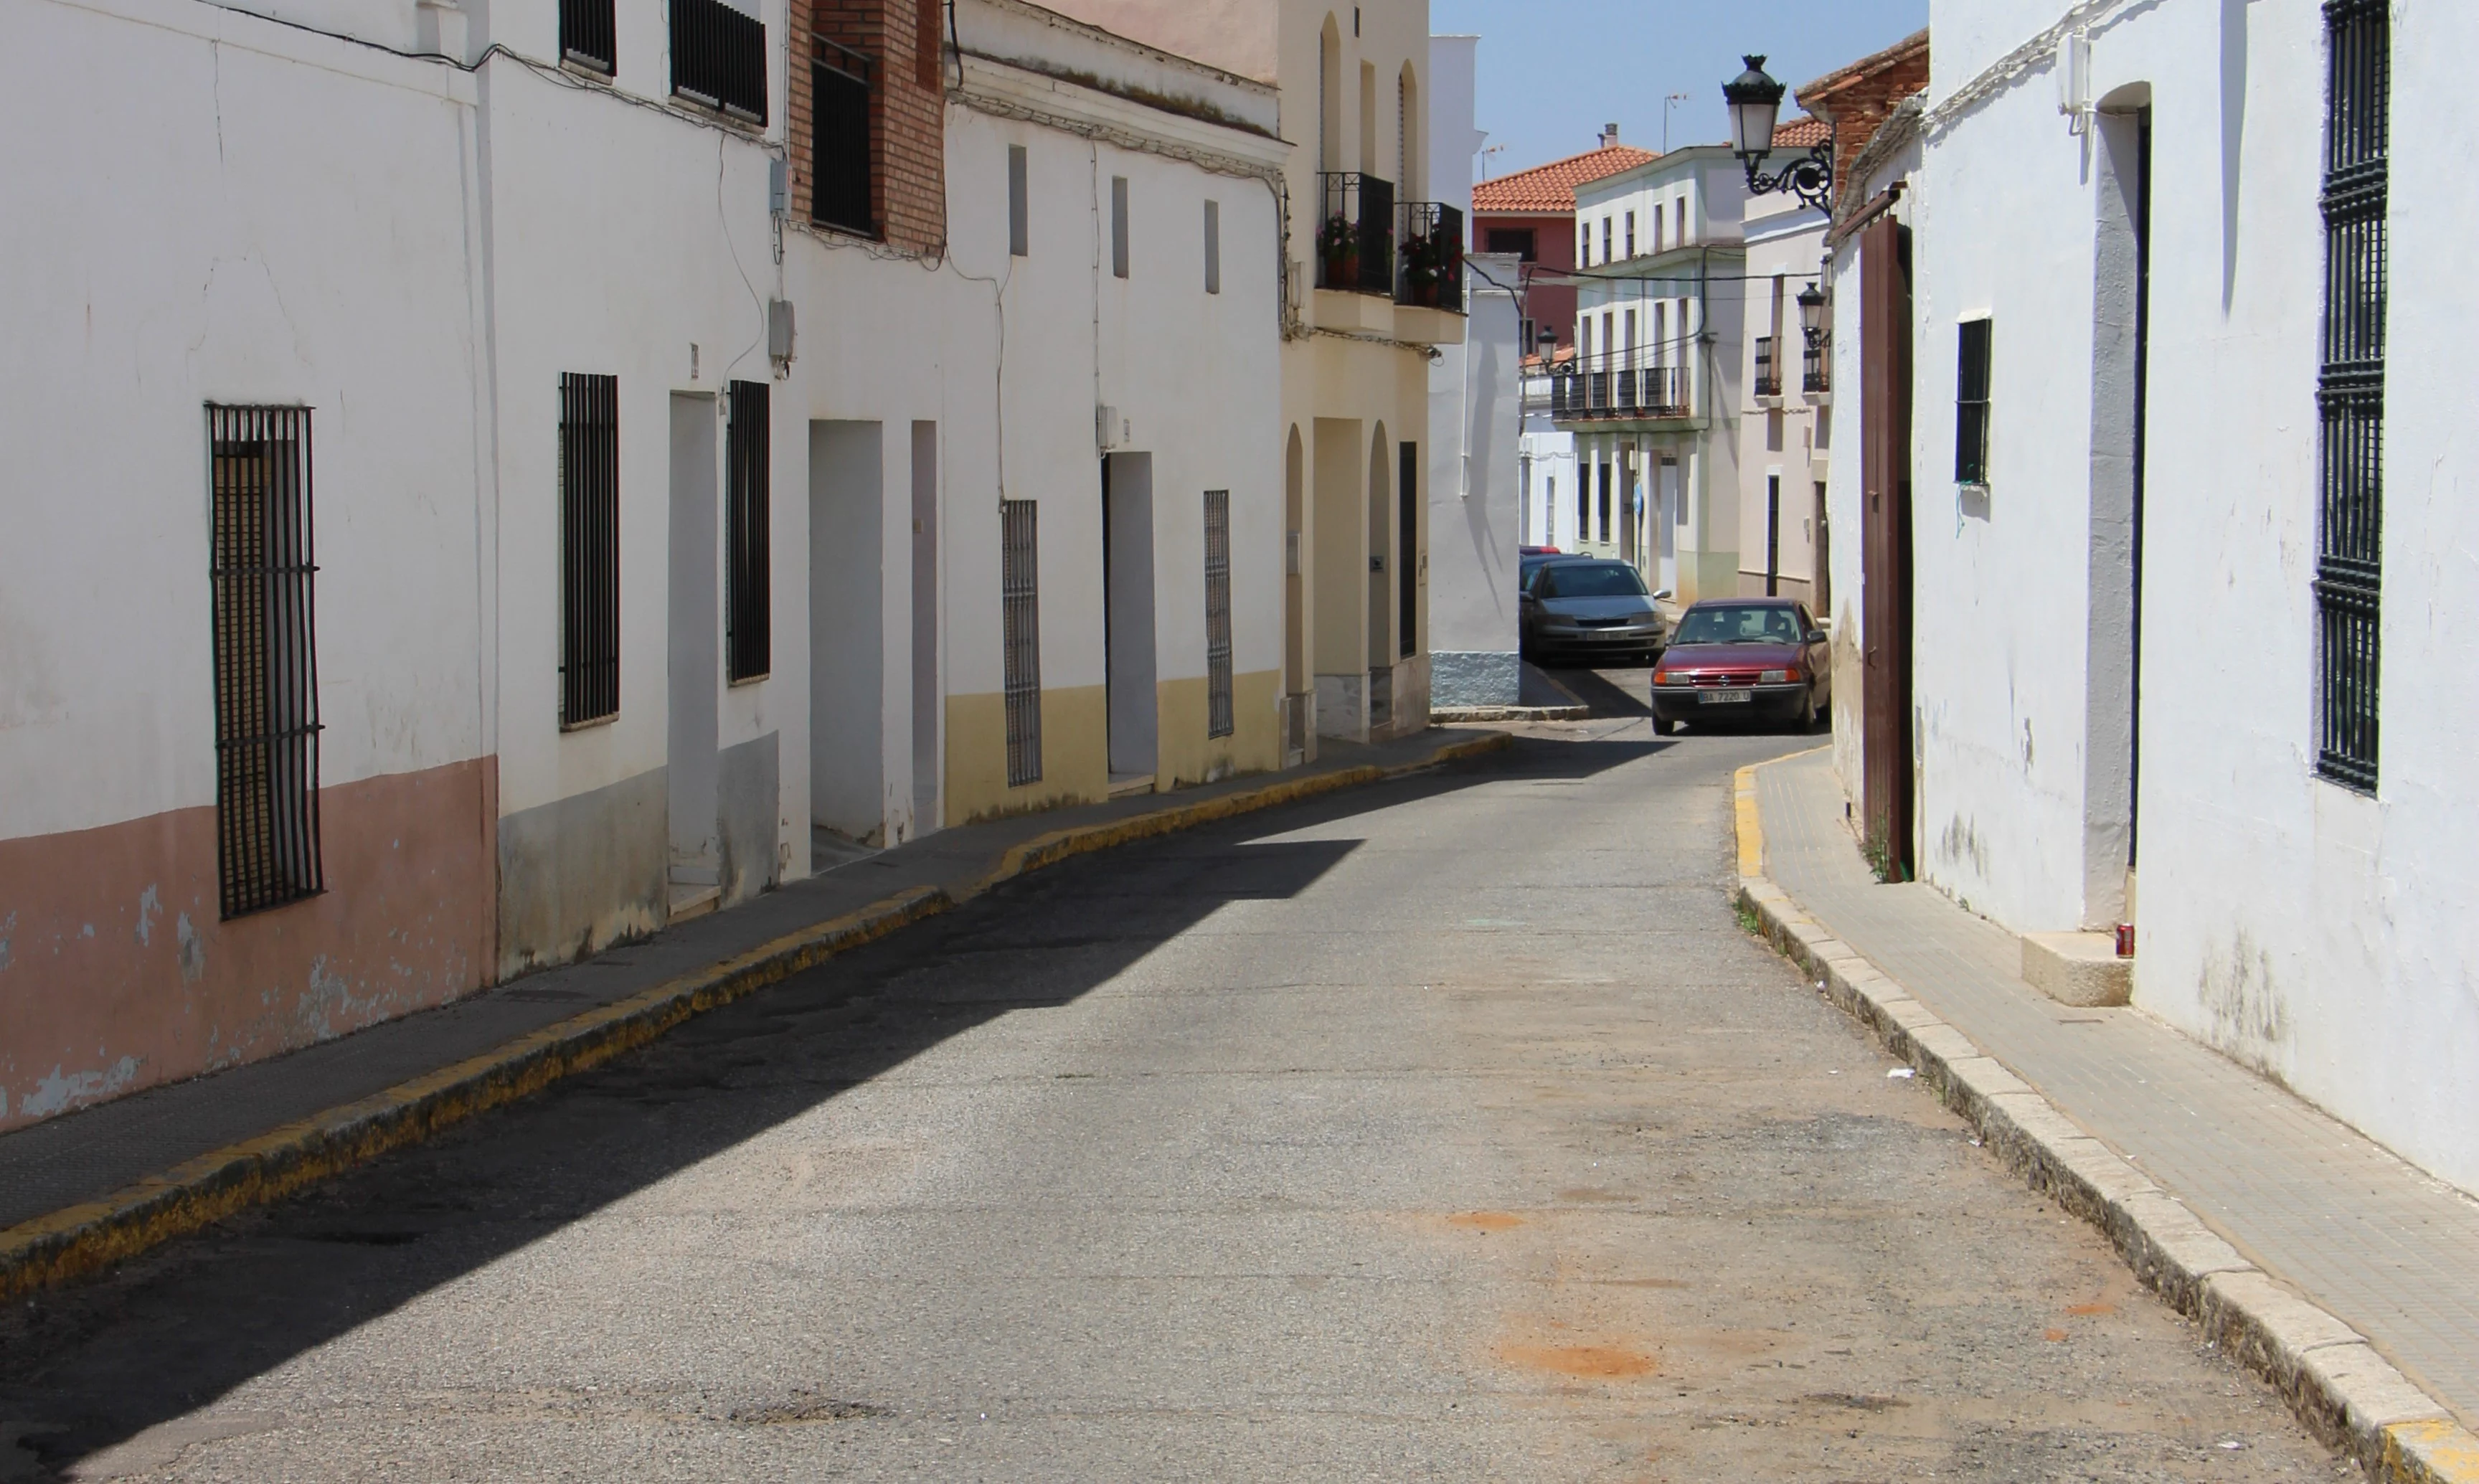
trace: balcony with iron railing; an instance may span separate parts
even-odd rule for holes
[[[1405,202],[1397,205],[1398,263],[1393,297],[1398,304],[1461,313],[1465,310],[1464,214],[1455,206],[1431,202]]]
[[[1781,372],[1776,351],[1777,342],[1776,337],[1758,337],[1754,343],[1754,395],[1760,398],[1780,397],[1782,392]]]
[[[1816,395],[1830,394],[1830,331],[1816,336],[1804,348],[1802,359],[1802,389],[1805,394]]]
[[[1395,250],[1396,206],[1393,182],[1359,172],[1322,172],[1318,175],[1320,203],[1316,240],[1317,289],[1390,296],[1395,293],[1397,270]]]
[[[1691,418],[1691,385],[1687,367],[1660,365],[1632,365],[1636,353],[1621,351],[1572,357],[1554,366],[1549,372],[1551,417],[1554,422],[1670,421]]]

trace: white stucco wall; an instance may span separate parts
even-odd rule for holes
[[[321,782],[327,786],[473,758],[487,749],[474,674],[486,604],[477,478],[478,225],[466,186],[474,173],[475,90],[465,74],[184,0],[31,1],[0,12],[0,120],[16,145],[1,169],[0,318],[13,351],[0,366],[0,443],[12,451],[0,507],[0,839],[85,829],[216,801],[206,402],[278,403],[311,407]]]
[[[2474,706],[2438,678],[2458,672],[2479,588],[2457,556],[2475,541],[2461,489],[2478,474],[2458,403],[2406,390],[2466,375],[2470,297],[2453,262],[2469,214],[2433,191],[2394,190],[2387,475],[2382,782],[2371,798],[2316,778],[2316,383],[2324,244],[2320,217],[2324,22],[2313,0],[2177,1],[2115,13],[2093,33],[2094,97],[2149,82],[2155,108],[2149,443],[2144,521],[2137,1003],[2208,1043],[2283,1081],[2441,1176],[2479,1189],[2479,993],[2472,988],[2468,838],[2479,805],[2464,760]],[[2093,914],[2084,813],[2092,424],[2096,146],[2067,134],[2046,70],[1957,115],[1929,139],[1918,200],[1917,593],[1924,872],[1945,890],[2015,929],[2076,927]],[[2479,38],[2479,16],[2431,0],[2395,6],[2392,169],[2397,183],[2438,178],[2472,142],[2450,68]],[[1992,479],[1984,508],[1957,499],[1952,475],[1955,320],[1980,311],[1996,316]],[[1938,6],[1938,90],[1958,86],[1991,13],[2022,7]]]

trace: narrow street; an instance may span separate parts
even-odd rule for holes
[[[1056,867],[688,1026],[648,1050],[321,1189],[13,1310],[0,1329],[0,1479],[2334,1479],[2343,1472],[2272,1394],[2138,1287],[2102,1240],[2001,1171],[1957,1121],[1736,921],[1725,893],[1732,770],[1817,744],[1786,735],[1653,737],[1644,719],[1537,727],[1499,756]]]

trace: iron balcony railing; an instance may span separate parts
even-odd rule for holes
[[[1397,208],[1399,244],[1394,298],[1401,304],[1464,312],[1465,307],[1464,260],[1464,214],[1455,206],[1432,202],[1403,202]]]
[[[1358,172],[1320,172],[1320,203],[1317,232],[1317,288],[1386,295],[1393,293],[1395,273],[1394,249],[1395,215],[1393,183]]]
[[[1823,394],[1830,391],[1830,333],[1827,332],[1817,337],[1804,347],[1802,357],[1802,389],[1807,394]]]
[[[764,24],[717,0],[670,0],[673,93],[762,125],[767,119],[767,53]]]
[[[1552,419],[1558,421],[1674,419],[1691,416],[1688,374],[1685,367],[1631,365],[1625,351],[1572,358],[1554,367],[1550,375]]]
[[[1754,343],[1754,395],[1761,397],[1781,396],[1781,374],[1776,353],[1776,338],[1768,336],[1758,338]]]

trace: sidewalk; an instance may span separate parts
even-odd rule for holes
[[[1846,824],[1843,795],[1821,750],[1751,771],[1741,799],[1743,893],[1770,932],[1987,1134],[1991,1147],[2107,1231],[2149,1284],[2287,1393],[2308,1422],[2384,1478],[2479,1480],[2479,1206],[2284,1090],[2134,1009],[2074,1009],[2048,999],[2020,979],[2020,940],[1923,884],[1878,884]]]
[[[602,954],[279,1058],[150,1090],[0,1137],[0,1297],[91,1271],[245,1206],[269,1200],[653,1038],[682,1020],[1066,857],[1404,774],[1506,746],[1507,734],[1436,729],[1377,747],[1320,740],[1320,759],[1304,768],[951,829],[897,848],[856,857],[742,905]]]

